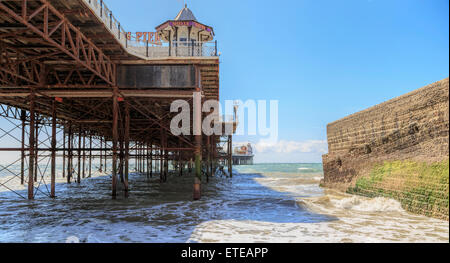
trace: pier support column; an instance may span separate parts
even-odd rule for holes
[[[112,198],[114,199],[116,198],[117,188],[117,157],[118,129],[118,109],[119,111],[118,104],[118,88],[114,86],[113,91],[113,113],[112,134],[112,140],[113,138],[112,145]]]
[[[89,173],[88,177],[90,178],[92,176],[91,171],[92,173],[92,134],[90,134],[89,137]]]
[[[106,150],[108,146],[107,145],[107,141],[105,137],[104,143],[105,147],[104,156],[104,172],[107,173],[107,150]]]
[[[159,154],[160,162],[160,180],[161,182],[165,182],[165,171],[164,154],[164,148],[165,144],[164,140],[165,134],[163,129],[161,126],[160,131],[160,137],[161,137]]]
[[[142,169],[141,171],[141,156],[140,158],[141,152],[141,144],[139,141],[137,144],[137,154],[136,158],[137,162],[137,169],[138,173],[141,173]]]
[[[141,147],[141,169],[143,174],[145,174],[146,170],[145,165],[145,147],[146,145],[144,141],[143,140]]]
[[[134,168],[136,173],[138,173],[138,163],[137,159],[138,161],[137,155],[138,157],[138,143],[136,140],[134,143]]]
[[[210,148],[211,144],[211,138],[210,136],[206,136],[206,153],[207,157],[206,168],[206,180],[207,184],[209,182],[209,178],[211,174],[210,164],[211,160],[210,152],[211,154]]]
[[[201,144],[201,140],[202,140],[201,136],[196,135],[198,136],[195,136],[195,149],[194,153],[195,163],[195,169],[194,190],[194,200],[199,200],[201,197],[201,185],[202,177],[201,179],[202,171],[202,161]]]
[[[121,134],[119,137],[119,171],[120,179],[121,183],[124,183],[124,136],[121,132]]]
[[[182,177],[183,175],[183,167],[184,169],[183,165],[182,154],[183,153],[181,149],[182,147],[181,137],[179,140],[179,145],[178,143],[179,149],[178,163],[179,167],[178,166],[179,170],[179,176]]]
[[[232,178],[232,163],[233,165],[232,156],[232,135],[228,135],[228,171],[231,178]]]
[[[102,151],[103,147],[103,137],[100,137],[100,155],[99,170],[100,173],[103,172],[103,168],[102,170],[103,164],[103,149]]]
[[[144,141],[142,153],[143,167],[143,173],[145,174],[146,178],[149,178],[148,167],[148,143]]]
[[[52,127],[51,152],[51,191],[50,195],[51,199],[56,197],[55,192],[55,183],[56,173],[55,175],[56,169],[56,102],[57,101],[53,100],[52,105]]]
[[[151,141],[150,144],[150,178],[154,177],[153,176],[154,165],[153,160],[154,159],[153,154],[153,141]]]
[[[194,157],[195,163],[195,169],[194,190],[193,199],[198,201],[201,197],[202,170],[202,100],[200,90],[200,73],[197,67],[196,69],[197,77],[197,88],[195,93],[193,97],[193,118],[194,116],[193,125],[193,133],[195,137]]]
[[[178,163],[179,167],[178,166],[179,170],[179,176],[182,177],[183,175],[183,167],[184,169],[183,164],[182,157],[182,153],[180,150],[179,155],[179,159]]]
[[[79,125],[78,129],[78,149],[77,154],[78,152],[77,161],[78,159],[77,176],[77,183],[80,184],[81,182],[81,152],[82,134],[82,127],[83,126]]]
[[[62,172],[62,177],[65,178],[66,168],[66,131],[64,125],[63,127],[63,155]]]
[[[150,168],[149,161],[149,144],[147,141],[146,145],[145,154],[146,170],[146,176],[148,180],[150,177],[150,173],[149,166]]]
[[[86,145],[86,135],[84,131],[82,136],[83,140],[83,143],[82,141],[83,146],[82,157],[82,178],[84,179],[86,176],[86,149],[85,151]]]
[[[34,139],[35,135],[34,133],[35,119],[34,103],[35,97],[34,90],[32,89],[30,93],[30,110],[29,108],[30,115],[30,119],[29,140],[29,163],[28,190],[28,199],[30,200],[34,199],[34,173],[33,175],[34,169],[34,157],[35,151],[34,147],[35,143]]]
[[[143,175],[145,170],[144,169],[144,163],[143,159],[144,155],[144,143],[145,142],[141,141],[139,147],[139,168],[140,166],[139,170],[141,175]]]
[[[67,175],[67,183],[71,183],[72,174],[73,170],[72,166],[73,162],[73,154],[72,152],[73,142],[72,123],[69,123],[68,138],[68,156]]]
[[[148,170],[149,174],[149,178],[152,178],[153,172],[153,143],[150,139],[149,145],[148,158],[148,163],[149,167]]]
[[[124,174],[125,172],[124,181],[124,186],[125,196],[128,196],[129,188],[128,179],[129,181],[129,141],[130,125],[130,121],[129,106],[128,101],[125,101],[125,121],[124,142],[125,149],[124,164],[125,168]]]
[[[26,117],[26,112],[25,110],[21,110],[21,122],[22,127],[21,142],[21,185],[24,185],[24,172],[25,154],[25,131],[26,123],[25,125]]]
[[[39,139],[39,116],[37,113],[35,116],[35,137],[34,141],[35,145],[34,144],[35,149],[34,162],[35,162],[34,169],[34,182],[37,182],[38,172],[38,157],[39,153],[38,149]]]
[[[145,146],[144,142],[141,142],[140,149],[140,167],[141,173],[145,173],[144,160],[144,146]]]
[[[142,172],[141,164],[142,166],[141,159],[141,142],[138,142],[137,147],[137,165],[138,163],[137,168],[138,166],[137,170],[139,173],[143,173]]]
[[[212,176],[215,176],[217,162],[216,151],[216,138],[213,134],[212,138],[211,149],[211,156],[212,160],[211,165],[211,170]]]
[[[188,173],[191,174],[192,172],[192,159],[193,158],[189,159],[188,164]]]
[[[168,168],[168,159],[167,142],[166,133],[164,130],[164,141],[163,154],[162,159],[163,157],[163,168],[164,182],[167,182]]]

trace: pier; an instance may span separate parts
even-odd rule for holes
[[[189,135],[173,135],[170,128],[171,119],[177,114],[170,110],[172,102],[176,100],[185,100],[189,102],[191,119],[196,118],[204,119],[207,114],[201,112],[202,102],[210,100],[219,100],[219,54],[213,28],[198,21],[186,5],[173,20],[169,20],[156,27],[155,32],[128,32],[102,0],[8,0],[0,2],[0,118],[12,125],[14,129],[0,129],[0,138],[8,137],[15,145],[0,144],[0,152],[17,155],[18,159],[9,165],[0,165],[0,172],[10,175],[28,187],[27,196],[16,193],[24,198],[33,199],[38,195],[57,197],[55,176],[63,176],[67,183],[79,183],[96,171],[111,173],[111,194],[114,199],[118,194],[118,183],[123,184],[124,196],[129,194],[129,172],[136,172],[148,177],[159,176],[161,183],[167,182],[169,166],[181,176],[189,170],[196,174],[193,184],[193,200],[201,199],[201,184],[214,174],[219,165],[227,166],[228,175],[232,176],[232,157],[231,146],[225,151],[224,144],[231,145],[232,133],[208,136],[191,127]],[[220,126],[232,125],[234,130],[235,124],[221,120]],[[0,186],[8,189],[8,183],[0,178]],[[18,174],[10,167],[21,164]],[[199,99],[194,98],[193,93],[200,94]],[[50,189],[42,188],[49,183]]]
[[[235,165],[253,165],[253,157],[254,159],[253,149],[250,143],[249,143],[245,145],[240,145],[236,147],[233,149],[232,158],[232,164]]]

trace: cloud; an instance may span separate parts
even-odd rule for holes
[[[259,142],[253,145],[256,153],[271,153],[269,152],[276,153],[319,153],[323,154],[327,152],[327,142],[323,140],[318,140],[296,141],[291,141],[281,140],[277,142],[268,142],[261,139]]]

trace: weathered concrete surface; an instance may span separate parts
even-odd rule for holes
[[[369,175],[374,166],[382,164],[387,161],[406,161],[433,163],[449,159],[449,79],[447,78],[435,83],[344,118],[329,124],[327,130],[329,153],[323,156],[324,177],[323,186],[344,189],[354,184],[358,177]],[[448,194],[448,182],[446,188]]]

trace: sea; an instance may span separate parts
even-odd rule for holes
[[[132,243],[137,242],[160,243],[193,243],[240,242],[295,243],[406,242],[449,243],[449,222],[406,212],[397,201],[384,198],[371,199],[322,188],[318,185],[323,177],[322,164],[295,163],[291,164],[257,164],[249,166],[234,166],[233,178],[218,174],[207,181],[203,180],[201,201],[192,201],[193,176],[187,172],[181,177],[176,174],[170,175],[166,183],[160,183],[158,176],[152,178],[136,173],[130,175],[130,195],[125,197],[120,187],[116,201],[111,198],[111,175],[83,179],[81,184],[60,182],[56,186],[57,199],[47,197],[49,179],[43,180],[36,193],[36,200],[30,201],[21,197],[26,195],[26,190],[11,191],[1,185],[15,184],[19,178],[0,175],[0,242],[47,242],[54,243],[77,242],[100,243]]]

